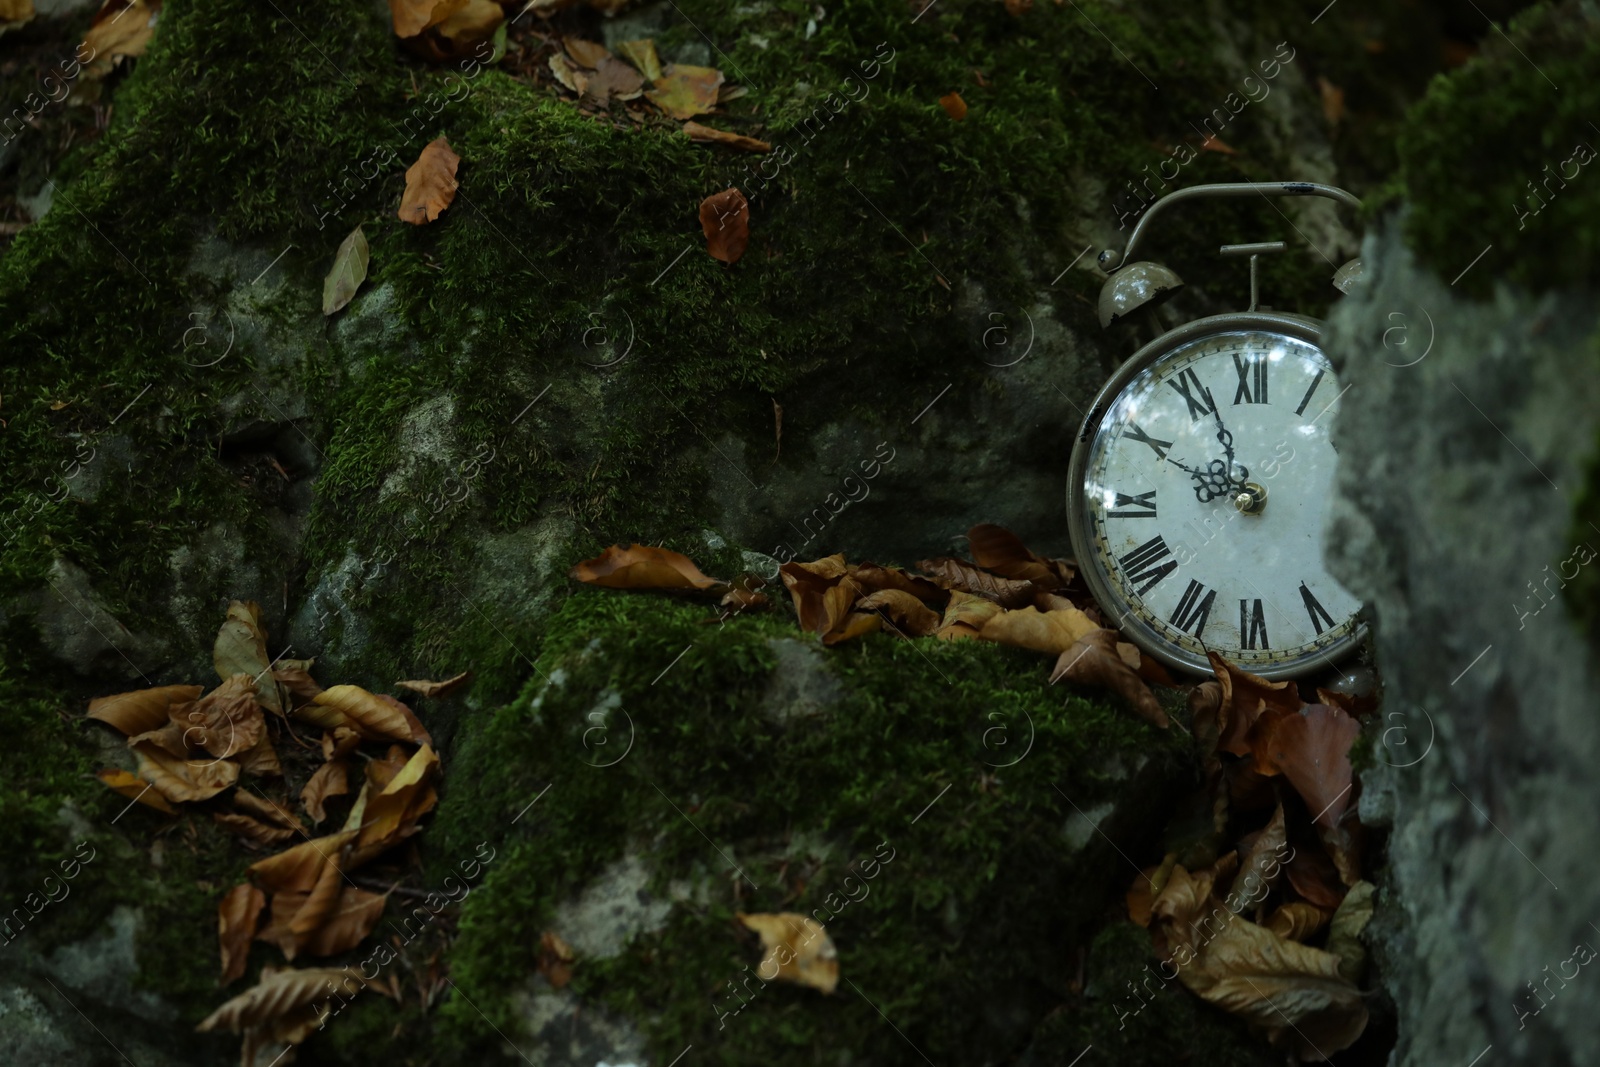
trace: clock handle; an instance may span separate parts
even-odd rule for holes
[[[1108,274],[1130,261],[1156,216],[1165,208],[1184,200],[1218,197],[1271,196],[1319,196],[1329,198],[1351,207],[1360,208],[1361,201],[1348,191],[1332,186],[1307,182],[1261,182],[1257,183],[1224,183],[1193,186],[1171,192],[1150,205],[1136,225],[1124,250],[1107,249],[1099,252],[1098,263]]]

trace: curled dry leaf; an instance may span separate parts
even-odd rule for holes
[[[609,50],[598,43],[570,36],[564,38],[562,42],[568,56],[578,65],[590,69],[596,69],[605,58],[611,57]]]
[[[135,735],[129,739],[129,744],[148,743],[176,757],[185,758],[190,754],[190,747],[187,740],[188,732],[181,724],[169,720],[162,728]],[[180,707],[187,705],[174,705]]]
[[[281,892],[273,896],[270,923],[257,935],[257,939],[277,946],[289,961],[303,955],[326,957],[353,949],[370,933],[382,916],[387,899],[386,895],[366,891],[335,880],[337,892],[330,904],[314,914],[307,910],[315,893]],[[297,933],[292,926],[302,916],[307,916],[307,928]],[[314,915],[317,921],[313,926],[309,919]]]
[[[302,835],[306,830],[300,819],[284,806],[248,788],[240,788],[232,797],[235,807],[252,814],[265,821]]]
[[[849,574],[842,553],[821,560],[806,562],[793,561],[780,566],[779,574],[791,598],[801,627],[810,632],[825,636],[834,631],[845,620],[860,591],[840,583]]]
[[[404,717],[410,731],[410,740],[419,743],[432,744],[431,734],[427,730],[409,706],[393,697],[386,694],[376,694],[378,700],[389,706],[396,712]]]
[[[162,6],[159,0],[105,0],[93,20],[81,47],[87,49],[92,59],[83,68],[84,77],[91,79],[103,78],[113,70],[118,57],[138,57],[144,54],[153,35]]]
[[[1284,940],[1303,943],[1324,926],[1330,917],[1328,912],[1309,903],[1296,901],[1284,904],[1275,909],[1264,925],[1276,935]]]
[[[22,24],[32,19],[36,13],[33,0],[0,0],[0,23],[13,23]]]
[[[586,91],[588,84],[588,74],[574,66],[566,56],[559,53],[553,53],[548,60],[548,66],[559,83],[569,90],[577,94],[581,94]]]
[[[560,990],[568,984],[571,979],[574,956],[571,946],[554,931],[545,931],[541,936],[537,967],[538,972],[544,975],[554,989]]]
[[[332,858],[338,856],[343,848],[355,840],[357,830],[343,830],[337,833],[304,841],[280,853],[264,858],[249,866],[247,870],[255,883],[264,889],[276,892],[309,892],[314,888],[321,873]]]
[[[441,22],[466,6],[468,0],[388,0],[396,36],[402,38],[414,37],[424,30]]]
[[[369,795],[357,843],[366,855],[375,855],[416,831],[415,823],[437,803],[437,795],[430,783],[438,768],[439,760],[431,746],[424,744],[399,771],[374,795]]]
[[[168,800],[182,802],[206,800],[236,783],[240,769],[237,764],[224,759],[188,760],[178,758],[146,742],[131,746],[139,762],[139,775]]]
[[[184,730],[184,744],[221,758],[231,757],[253,748],[265,737],[266,727],[261,707],[257,700],[258,686],[249,674],[235,674],[210,693],[195,702],[170,706],[169,712],[172,722]]]
[[[633,544],[625,549],[618,545],[611,545],[598,557],[580,562],[571,569],[568,576],[584,583],[608,588],[679,589],[705,590],[722,583],[705,575],[685,556],[663,548]]]
[[[457,187],[456,174],[461,159],[451,149],[445,137],[439,137],[424,147],[417,160],[406,172],[406,187],[397,214],[401,220],[417,226],[433,221],[453,202]]]
[[[1047,590],[1068,585],[1075,573],[1075,566],[1071,561],[1042,557],[1029,550],[1015,534],[995,524],[983,523],[971,527],[968,532],[970,550],[976,565],[1006,578],[1029,581]]]
[[[1098,686],[1113,690],[1126,701],[1138,716],[1164,730],[1170,724],[1167,715],[1144,682],[1116,653],[1117,632],[1106,629],[1095,629],[1081,637],[1072,647],[1061,653],[1050,679],[1052,683],[1063,679],[1079,684]]]
[[[707,251],[714,258],[729,264],[737,262],[743,255],[748,243],[750,214],[747,200],[737,188],[731,188],[705,198],[700,205],[699,216],[703,232],[707,240]]]
[[[349,791],[348,776],[348,765],[344,759],[335,759],[321,765],[304,786],[300,794],[303,806],[315,824],[321,823],[326,817],[325,805],[328,799],[337,796],[347,795]]]
[[[1264,716],[1269,720],[1298,711],[1303,706],[1294,683],[1288,681],[1272,682],[1237,667],[1215,652],[1209,652],[1208,656],[1221,689],[1219,747],[1224,751],[1241,756],[1252,756],[1258,721]],[[1257,766],[1262,773],[1273,773],[1266,766]]]
[[[1071,649],[1082,637],[1100,628],[1080,610],[1073,608],[1042,612],[1031,606],[1022,609],[999,613],[986,622],[979,634],[981,639],[1050,654],[1059,654]]]
[[[644,94],[668,116],[682,121],[714,110],[724,77],[718,69],[680,64],[668,64],[661,76],[652,80],[653,87]]]
[[[359,734],[352,726],[342,725],[325,731],[321,741],[322,752],[325,761],[330,761],[347,755],[358,747],[361,739]]]
[[[1318,704],[1305,706],[1298,712],[1279,717],[1270,724],[1265,742],[1256,744],[1257,762],[1282,773],[1305,801],[1318,825],[1336,828],[1351,800],[1353,773],[1347,754],[1360,728],[1358,723],[1340,709]]]
[[[956,92],[952,92],[939,98],[939,103],[950,118],[956,121],[962,121],[967,113],[968,108],[961,96]]]
[[[589,77],[585,97],[597,107],[606,108],[613,98],[624,101],[636,99],[643,94],[644,79],[632,66],[617,58],[607,55],[601,59],[595,72]]]
[[[349,997],[364,987],[359,981],[353,982],[347,968],[274,969],[264,969],[257,985],[226,1002],[196,1027],[199,1032],[226,1030],[245,1035],[246,1063],[254,1063],[254,1048],[263,1038],[298,1045],[315,1031],[317,1020],[327,1013],[330,1000],[335,995]]]
[[[346,684],[332,687],[315,696],[313,704],[335,709],[365,737],[409,741],[416,740],[413,729],[405,713],[397,709],[398,702],[388,702],[358,686]]]
[[[1283,853],[1287,846],[1287,829],[1284,809],[1280,802],[1266,827],[1256,835],[1243,855],[1243,862],[1227,899],[1229,910],[1243,912],[1253,903],[1262,901],[1283,875]]]
[[[238,837],[253,849],[262,850],[279,845],[296,836],[295,830],[268,824],[246,815],[234,813],[213,812],[213,820]]]
[[[617,47],[624,57],[629,60],[646,80],[653,82],[661,77],[663,73],[654,40],[649,38],[619,42]]]
[[[934,636],[944,640],[963,639],[977,639],[986,622],[1002,611],[1000,605],[989,599],[957,589],[952,591],[939,628]]]
[[[940,628],[940,616],[910,593],[899,589],[882,589],[859,600],[854,606],[857,613],[873,612],[884,619],[884,628],[906,637],[920,637],[932,634]]]
[[[226,680],[240,674],[248,676],[254,685],[256,698],[264,708],[281,714],[288,706],[270,672],[271,663],[266,650],[266,633],[261,623],[259,605],[252,601],[231,601],[226,618],[220,627],[213,648],[213,665],[220,679]]]
[[[442,698],[464,685],[470,678],[471,672],[467,671],[442,681],[420,680],[405,680],[397,682],[397,686],[411,690],[427,698]]]
[[[370,256],[368,244],[361,227],[357,226],[341,243],[336,251],[333,265],[324,281],[322,301],[322,311],[325,316],[331,315],[348,305],[366,277]]]
[[[1033,599],[1036,587],[1031,582],[1002,578],[965,561],[951,557],[919,561],[916,567],[924,572],[934,576],[934,581],[945,588],[979,596],[1007,608],[1018,608],[1028,605]],[[1058,606],[1071,606],[1069,602]]]
[[[266,901],[265,895],[258,887],[245,883],[233,887],[218,904],[218,933],[221,961],[221,976],[219,984],[225,986],[241,977],[246,967],[250,944],[254,936],[259,917]]]
[[[849,566],[842,582],[860,595],[881,590],[897,590],[905,592],[922,601],[935,605],[944,605],[949,593],[937,583],[929,579],[909,573],[900,568],[880,566],[869,561],[857,565]]]
[[[465,4],[418,35],[404,40],[407,49],[431,62],[441,63],[463,58],[481,50],[481,44],[493,40],[504,19],[503,9],[493,0],[468,0]]]
[[[1322,908],[1335,909],[1341,904],[1346,892],[1333,862],[1324,852],[1313,847],[1299,847],[1298,840],[1295,852],[1286,866],[1285,874],[1290,885],[1299,896]]]
[[[280,661],[272,672],[273,676],[290,697],[290,705],[297,707],[311,701],[318,693],[322,692],[322,686],[315,681],[308,672],[312,660],[298,661]]]
[[[741,150],[762,153],[771,151],[771,144],[761,140],[708,127],[693,121],[687,121],[682,128],[692,142],[704,144],[717,144]]]
[[[1358,984],[1364,976],[1367,953],[1360,936],[1372,918],[1375,907],[1375,886],[1370,882],[1358,881],[1347,893],[1332,918],[1326,945],[1327,950],[1340,958],[1340,973],[1350,982]]]
[[[839,975],[837,952],[823,926],[808,916],[799,913],[747,914],[740,912],[736,916],[741,923],[760,935],[766,954],[757,968],[757,976],[766,982],[777,978],[818,989],[825,994],[831,994],[837,986]]]
[[[845,617],[837,628],[823,634],[822,639],[825,646],[832,646],[882,629],[884,624],[883,617],[875,612],[851,612]]]
[[[1155,900],[1164,888],[1176,864],[1177,854],[1170,852],[1165,855],[1161,864],[1144,868],[1130,886],[1125,898],[1130,920],[1142,927],[1148,927],[1152,916],[1152,908]]]
[[[269,737],[264,735],[254,747],[239,755],[238,761],[243,772],[258,777],[282,777],[282,768]]]
[[[177,815],[177,810],[145,780],[125,769],[107,768],[96,772],[96,777],[115,792],[169,815]]]
[[[88,705],[88,717],[107,723],[129,737],[162,728],[169,720],[170,705],[196,700],[201,694],[204,687],[191,685],[168,685],[97,698]]]

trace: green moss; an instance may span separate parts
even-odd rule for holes
[[[580,961],[573,986],[583,997],[648,1023],[652,1052],[669,1059],[691,1041],[719,1063],[807,1063],[816,1047],[848,1047],[873,1057],[898,1058],[900,1038],[847,985],[832,999],[783,985],[765,989],[746,1015],[720,1029],[710,1000],[759,958],[738,934],[732,913],[818,909],[880,847],[894,850],[865,897],[829,924],[845,975],[917,1045],[944,1055],[976,1054],[1016,1035],[989,1031],[945,1007],[1011,991],[1021,1012],[1037,1018],[1068,979],[1066,949],[1096,915],[1123,862],[1098,838],[1077,856],[1062,837],[1076,813],[1134,790],[1117,772],[1135,770],[1150,810],[1106,829],[1113,837],[1139,833],[1184,778],[1184,738],[1143,725],[1125,711],[1048,686],[1039,656],[968,642],[903,642],[880,636],[818,654],[844,690],[827,712],[777,725],[760,710],[778,658],[773,640],[802,638],[785,618],[739,618],[717,627],[708,608],[643,596],[588,592],[572,595],[551,621],[534,680],[520,700],[471,727],[458,752],[429,849],[448,859],[489,842],[499,854],[465,907],[451,972],[471,1004],[451,1002],[447,1018],[466,1033],[487,1034],[479,1009],[503,1030],[514,1025],[505,976],[527,973],[555,906],[628,851],[645,852],[661,897],[674,881],[698,887],[659,932],[640,936],[616,959]],[[1025,749],[1031,722],[1032,748],[1014,767],[995,770]]]
[[[1398,142],[1401,174],[1408,203],[1407,239],[1423,262],[1447,280],[1467,271],[1458,287],[1482,298],[1499,278],[1534,290],[1565,286],[1594,276],[1600,264],[1600,182],[1594,172],[1599,135],[1591,124],[1600,109],[1600,85],[1592,76],[1600,66],[1600,41],[1592,15],[1571,3],[1538,6],[1513,20],[1504,39],[1497,34],[1486,39],[1482,54],[1449,75],[1436,77],[1424,98],[1412,108]],[[1474,270],[1466,270],[1487,247],[1488,252]],[[1574,149],[1580,145],[1587,149],[1588,163]]]

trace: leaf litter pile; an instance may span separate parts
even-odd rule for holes
[[[243,977],[252,940],[276,945],[286,961],[338,955],[354,948],[374,930],[389,896],[360,887],[350,875],[420,832],[419,820],[437,804],[439,761],[430,736],[409,705],[349,684],[323,688],[310,675],[313,660],[269,659],[257,604],[233,601],[213,645],[213,663],[221,683],[205,694],[201,685],[169,685],[98,698],[89,703],[88,716],[122,731],[137,762],[137,773],[112,768],[97,773],[109,788],[165,814],[205,813],[250,851],[269,853],[247,867],[249,880],[230,889],[217,904],[221,984]],[[267,967],[256,986],[224,1004],[198,1027],[242,1032],[247,1065],[262,1041],[298,1045],[317,1028],[330,979],[345,976],[344,970]],[[465,674],[446,681],[406,681],[398,685],[428,698],[443,695],[466,680]],[[399,999],[398,979],[373,986]],[[349,803],[343,820],[330,819],[330,805]],[[295,729],[321,731],[320,741],[303,738]],[[287,768],[277,751],[293,745]]]
[[[1243,1019],[1275,1045],[1304,1061],[1321,1061],[1356,1042],[1368,1023],[1361,989],[1367,954],[1359,937],[1373,911],[1375,888],[1362,877],[1366,846],[1355,802],[1360,790],[1348,754],[1376,700],[1318,688],[1316,704],[1304,702],[1294,681],[1269,682],[1211,654],[1215,679],[1188,688],[1188,705],[1206,784],[1172,821],[1179,826],[1194,807],[1207,826],[1200,838],[1140,872],[1126,895],[1129,918],[1150,930],[1163,984],[1175,978],[1204,1000]],[[783,564],[778,571],[800,627],[832,647],[880,631],[901,639],[976,640],[1015,646],[1056,657],[1049,679],[1112,691],[1140,718],[1163,729],[1171,722],[1149,685],[1179,686],[1161,666],[1107,626],[1071,560],[1039,556],[999,525],[979,524],[968,532],[971,560],[943,557],[920,561],[915,572],[866,562],[850,565],[842,554]],[[726,582],[706,575],[687,557],[666,548],[617,544],[573,567],[569,577],[596,587],[674,592],[717,600],[723,618],[773,606],[760,577],[748,573]],[[1123,1020],[1146,1003],[1132,995],[1116,1009]]]

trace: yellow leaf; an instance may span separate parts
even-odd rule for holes
[[[315,885],[324,867],[339,855],[341,849],[354,840],[357,831],[345,830],[337,833],[305,841],[286,850],[258,861],[247,868],[254,881],[265,890],[309,892]]]
[[[243,840],[247,846],[260,850],[278,845],[296,836],[294,831],[283,827],[269,825],[247,815],[223,812],[213,812],[213,820]]]
[[[693,562],[681,554],[657,547],[634,544],[625,549],[617,545],[610,546],[598,557],[578,563],[569,573],[570,577],[585,583],[610,588],[681,589],[707,589],[722,583],[703,574]]]
[[[997,603],[984,597],[956,589],[952,589],[939,629],[935,633],[936,637],[946,640],[961,639],[977,639],[985,623],[1003,610]]]
[[[815,988],[825,994],[833,993],[839,978],[839,966],[836,949],[822,926],[808,916],[796,913],[760,914],[737,913],[737,918],[748,928],[758,933],[767,952],[757,969],[757,976],[765,982],[777,978]]]
[[[346,884],[340,887],[337,899],[323,914],[321,924],[305,933],[297,934],[291,928],[293,921],[305,912],[311,893],[279,892],[273,896],[270,922],[257,936],[258,940],[277,945],[288,960],[300,955],[329,956],[353,949],[369,934],[382,916],[387,896],[370,892]]]
[[[298,1044],[314,1032],[317,1015],[315,1008],[320,1004],[326,1012],[329,1000],[336,994],[346,998],[364,987],[360,981],[351,981],[348,969],[309,968],[277,970],[265,969],[257,985],[226,1002],[195,1028],[201,1032],[224,1029],[236,1032],[252,1031],[292,1044]]]
[[[105,0],[95,17],[80,49],[86,50],[91,58],[84,64],[84,76],[93,79],[102,78],[113,70],[115,58],[121,56],[134,57],[143,56],[153,35],[161,6],[160,0]]]
[[[220,679],[226,680],[238,674],[248,675],[256,689],[256,697],[265,708],[281,714],[287,706],[281,695],[276,678],[272,676],[266,648],[266,633],[260,622],[260,607],[254,602],[231,601],[226,619],[219,629],[213,648],[213,664]]]
[[[169,709],[171,705],[196,700],[201,694],[204,687],[189,685],[168,685],[97,698],[88,705],[88,717],[108,723],[126,735],[131,736],[159,729],[169,721]]]
[[[718,144],[742,150],[763,153],[771,151],[770,143],[746,136],[731,133],[708,127],[690,120],[681,128],[692,142],[707,144]]]
[[[910,593],[899,589],[882,589],[857,601],[854,608],[855,612],[872,612],[884,618],[884,628],[907,637],[921,637],[934,633],[940,627],[940,616]]]
[[[469,0],[388,0],[396,36],[403,38],[414,37],[429,27],[440,23],[465,6]]]
[[[318,693],[312,704],[336,709],[368,738],[385,738],[404,741],[416,740],[414,732],[405,715],[370,692],[353,685],[338,685]]]
[[[1085,613],[1075,607],[1041,612],[1031,606],[1022,609],[1003,612],[990,618],[978,632],[981,639],[1051,654],[1059,654],[1069,649],[1083,636],[1099,628]]]
[[[313,775],[300,792],[302,804],[314,823],[320,823],[326,818],[325,805],[328,798],[349,794],[348,767],[342,758],[323,763]]]
[[[357,226],[338,246],[333,265],[324,281],[322,301],[322,311],[325,316],[332,315],[349,304],[367,275],[370,256],[369,247],[361,227]]]
[[[602,60],[612,54],[603,45],[579,38],[569,36],[562,40],[568,56],[579,65],[592,70],[597,68]]]
[[[98,771],[96,775],[108,787],[122,795],[170,815],[177,815],[177,810],[147,782],[131,772],[125,770],[108,768]]]
[[[718,101],[718,94],[724,79],[722,71],[712,68],[669,63],[661,76],[652,80],[653,87],[644,94],[665,113],[675,119],[684,120],[712,111]]]
[[[653,82],[661,77],[663,73],[654,40],[649,38],[618,42],[618,49],[634,66],[647,81]]]
[[[266,903],[265,895],[256,887],[246,883],[235,886],[223,897],[218,906],[218,933],[222,970],[220,984],[225,986],[241,977],[246,967],[249,949],[261,911]]]
[[[148,742],[130,745],[139,761],[139,775],[168,800],[183,802],[206,800],[236,783],[239,772],[238,765],[223,759],[189,760],[178,758]]]

